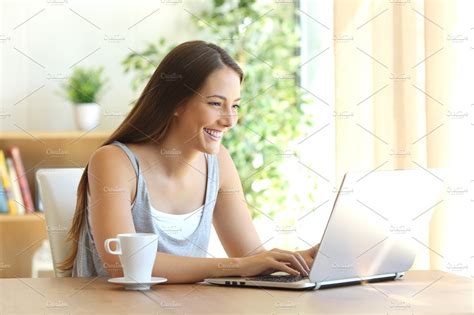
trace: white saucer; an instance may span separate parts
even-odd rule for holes
[[[149,290],[152,285],[166,282],[167,280],[166,278],[158,277],[152,277],[149,281],[143,282],[138,282],[131,280],[126,279],[123,277],[119,277],[117,278],[112,278],[108,279],[108,282],[116,284],[120,284],[124,286],[126,290]]]

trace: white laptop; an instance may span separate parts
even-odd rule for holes
[[[419,170],[405,170],[358,172],[349,172],[345,174],[335,199],[331,213],[320,243],[320,248],[314,260],[309,277],[293,276],[283,272],[274,273],[270,275],[249,277],[208,278],[204,281],[211,284],[230,286],[277,288],[302,290],[398,279],[413,265],[416,249],[420,247],[420,240],[415,236],[418,227],[427,225],[436,205],[440,203],[444,186],[442,170],[426,169]]]

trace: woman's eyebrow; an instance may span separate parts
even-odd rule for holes
[[[221,99],[223,100],[227,100],[227,98],[223,96],[219,95],[212,95],[205,97],[207,98],[216,97]],[[241,97],[238,98],[233,101],[237,101],[241,99]]]

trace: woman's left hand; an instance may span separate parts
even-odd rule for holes
[[[319,249],[320,244],[318,244],[306,250],[301,251],[297,251],[303,258],[310,269],[311,269],[314,259],[314,258],[316,254]]]

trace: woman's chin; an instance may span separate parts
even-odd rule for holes
[[[212,143],[205,143],[202,145],[202,149],[201,151],[205,153],[214,155],[219,153],[220,149],[220,141],[216,141]]]

